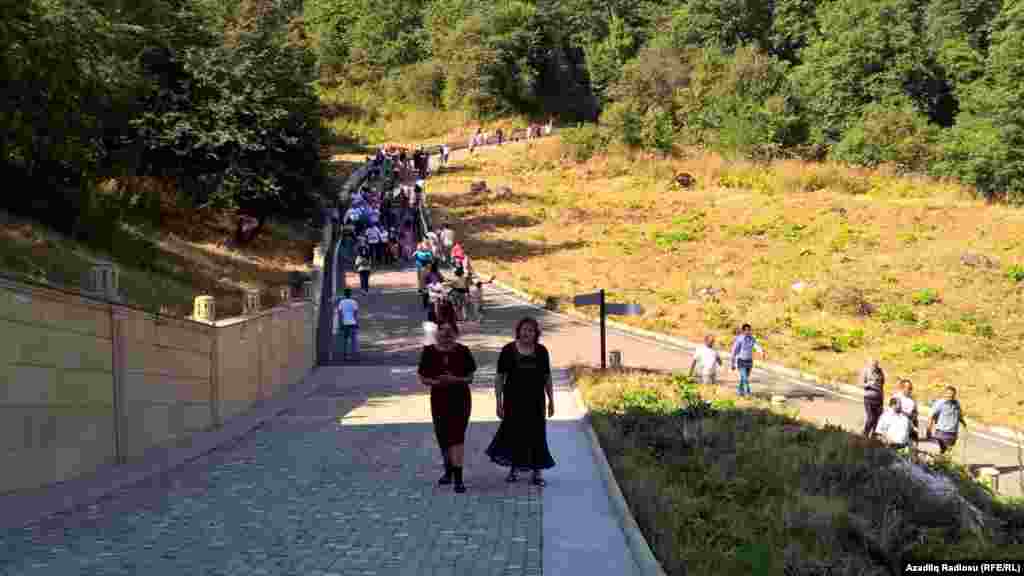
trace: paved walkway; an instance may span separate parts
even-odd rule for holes
[[[415,378],[415,360],[422,336],[418,322],[408,319],[419,312],[412,270],[377,274],[371,297],[359,297],[364,308],[364,340],[374,342],[359,365],[326,367],[315,372],[316,391],[293,409],[235,443],[160,477],[120,492],[92,506],[21,529],[0,532],[0,574],[179,575],[453,575],[632,574],[633,564],[579,420],[581,415],[561,370],[556,377],[556,416],[549,424],[549,442],[559,466],[548,472],[548,487],[539,490],[524,480],[511,485],[504,482],[505,471],[489,462],[483,452],[497,428],[492,387],[497,351],[510,337],[512,322],[530,309],[505,302],[485,323],[469,328],[462,340],[473,348],[481,367],[473,393],[473,417],[467,440],[466,495],[435,485],[442,469],[430,422],[429,398]]]

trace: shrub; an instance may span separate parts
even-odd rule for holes
[[[908,325],[915,325],[917,322],[917,317],[913,310],[905,305],[888,303],[882,305],[879,311],[879,317],[881,321],[885,323],[894,322],[899,322]]]
[[[823,334],[821,330],[813,327],[803,326],[798,326],[794,328],[794,332],[798,337],[808,339],[815,339],[819,337]]]
[[[1024,139],[1018,130],[1013,130],[989,118],[961,114],[953,127],[942,132],[940,140],[940,157],[931,170],[937,175],[954,177],[967,184],[974,186],[983,198],[990,200],[1004,200],[1014,203],[1024,202]]]
[[[911,347],[911,351],[920,356],[925,358],[929,358],[939,356],[943,354],[944,350],[942,346],[928,343],[926,342],[916,342]]]
[[[733,313],[730,309],[720,304],[713,303],[709,304],[705,304],[703,308],[703,319],[705,324],[712,328],[720,330],[730,330],[736,327],[736,321],[734,320]]]
[[[635,105],[630,102],[615,102],[608,105],[601,114],[600,125],[607,127],[624,145],[638,149],[643,146],[643,117]]]
[[[679,119],[694,136],[697,143],[705,144],[733,156],[751,155],[762,158],[775,156],[781,147],[794,145],[806,140],[802,117],[797,112],[793,86],[787,77],[788,65],[749,46],[742,46],[730,55],[709,47],[691,56],[695,68],[690,84],[679,91],[676,99]]]
[[[914,108],[908,100],[901,99],[891,103],[872,103],[865,107],[860,117],[833,148],[831,154],[834,159],[872,167],[881,164],[896,164],[900,169],[918,171],[926,169],[935,158],[938,128],[929,124],[928,119]]]
[[[1007,272],[1008,277],[1015,282],[1020,282],[1024,281],[1024,265],[1019,264],[1015,264],[1010,266]]]
[[[863,330],[858,328],[836,335],[830,336],[830,347],[835,352],[840,353],[863,346],[865,336]]]
[[[868,302],[864,290],[856,287],[840,287],[829,291],[827,295],[827,301],[831,308],[845,314],[856,316],[870,316],[874,311],[873,305]]]
[[[719,185],[726,188],[752,190],[765,194],[774,194],[774,185],[763,169],[753,166],[740,166],[728,169],[719,176]]]
[[[642,138],[646,147],[659,152],[667,156],[673,154],[675,146],[675,133],[673,117],[670,111],[662,108],[651,108],[643,118],[642,129]]]
[[[917,291],[912,296],[913,303],[917,305],[930,305],[939,302],[939,297],[937,292],[932,289],[926,288]]]
[[[676,244],[698,240],[702,237],[706,226],[704,220],[704,212],[694,212],[689,214],[675,218],[672,223],[672,228],[668,231],[655,233],[655,241],[656,245],[664,249],[672,249]]]
[[[393,99],[403,101],[440,108],[443,103],[445,80],[444,66],[433,59],[402,67],[399,72],[391,77],[387,86],[387,90]]]
[[[585,162],[595,155],[606,151],[609,143],[609,135],[606,130],[594,124],[581,124],[575,127],[562,130],[560,132],[562,142],[568,145],[574,159],[578,162]]]

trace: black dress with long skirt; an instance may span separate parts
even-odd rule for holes
[[[449,384],[438,386],[432,386],[430,394],[432,419],[438,443],[442,449],[464,444],[471,411],[471,400],[470,387],[466,384]],[[423,348],[419,362],[418,373],[425,378],[438,378],[444,374],[459,377],[467,377],[478,369],[470,351],[466,346],[456,343],[452,350],[442,351],[432,344]]]
[[[556,466],[546,441],[545,385],[551,372],[549,352],[545,347],[538,344],[533,354],[528,355],[520,354],[514,342],[504,346],[499,356],[497,372],[506,376],[503,391],[503,418],[496,435],[485,452],[497,465],[526,470],[548,469]]]

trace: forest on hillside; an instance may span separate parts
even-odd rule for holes
[[[564,122],[591,122],[566,134],[587,154],[613,144],[670,153],[682,146],[703,146],[738,156],[829,158],[865,165],[892,164],[904,170],[955,178],[972,185],[987,199],[1024,202],[1024,0],[571,0],[394,0],[386,3],[367,0],[28,0],[0,3],[0,57],[3,63],[0,151],[5,188],[1,208],[42,219],[63,232],[96,240],[100,230],[126,218],[154,219],[159,199],[137,181],[160,181],[183,205],[241,211],[262,220],[271,215],[309,216],[325,181],[320,149],[329,135],[321,121],[321,90],[362,90],[411,107],[469,111],[482,120],[508,116],[557,117]]]
[[[324,80],[348,86],[369,85],[386,98],[421,106],[468,109],[485,118],[508,114],[557,115],[564,121],[599,121],[570,136],[589,153],[616,141],[630,147],[670,152],[680,145],[708,146],[726,153],[758,158],[786,156],[834,159],[862,165],[890,164],[907,171],[951,177],[975,186],[985,198],[1019,203],[1024,200],[1024,6],[1021,0],[528,0],[398,0],[385,4],[368,0],[307,0],[304,10]]]
[[[0,151],[5,188],[0,208],[43,222],[102,250],[117,242],[124,224],[158,228],[162,201],[185,207],[244,212],[262,221],[273,215],[301,217],[312,213],[323,178],[320,156],[320,109],[315,89],[317,62],[301,19],[302,1],[222,0],[20,0],[0,3],[0,56],[4,77],[0,87]]]

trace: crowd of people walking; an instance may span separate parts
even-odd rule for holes
[[[414,266],[428,335],[417,365],[420,382],[430,388],[430,404],[436,439],[444,461],[444,473],[437,483],[453,486],[456,493],[464,493],[465,438],[472,408],[471,385],[478,365],[470,349],[458,342],[460,323],[481,321],[483,314],[483,287],[495,279],[484,280],[476,272],[459,238],[447,221],[441,228],[430,228],[420,209],[425,199],[425,180],[429,174],[429,157],[420,149],[413,151],[383,147],[367,163],[367,178],[351,196],[351,204],[342,221],[342,251],[359,275],[361,293],[368,295],[371,272],[380,265],[407,264]],[[540,325],[535,319],[527,317],[517,322],[514,340],[503,348],[499,358],[495,383],[496,412],[502,422],[486,453],[494,463],[509,469],[506,480],[516,482],[519,472],[530,471],[532,485],[545,486],[543,471],[556,465],[546,442],[546,419],[555,413],[549,351],[540,343]],[[345,361],[358,359],[359,304],[348,287],[338,302],[340,347]],[[445,145],[440,152],[440,166],[447,165],[448,149]],[[474,137],[473,146],[485,143],[485,136]],[[442,268],[452,271],[447,279]]]

